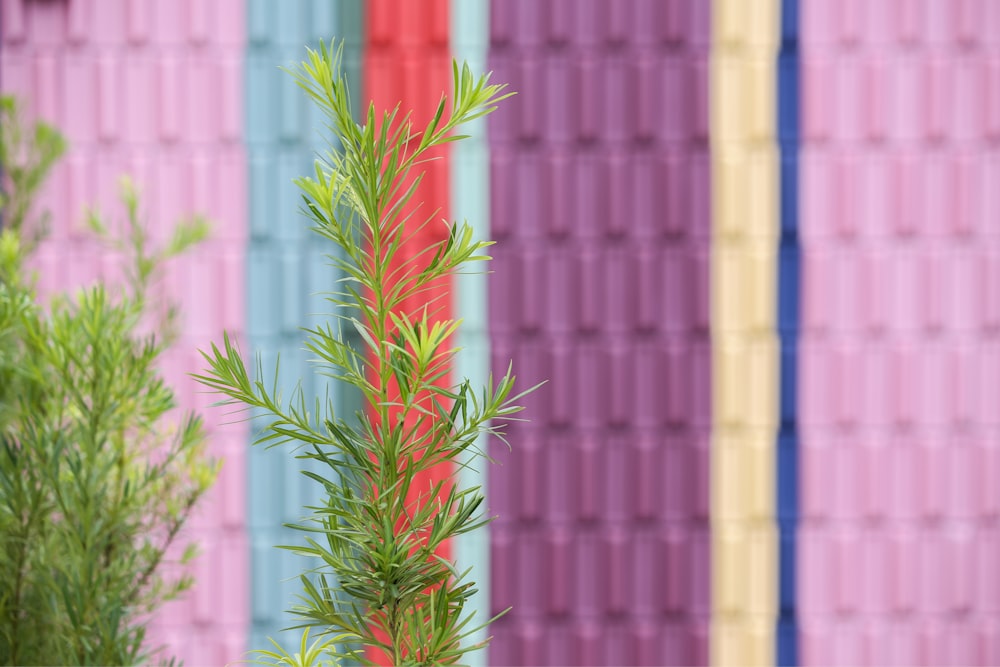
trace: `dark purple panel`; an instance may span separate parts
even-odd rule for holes
[[[527,400],[526,422],[510,428],[511,452],[497,442],[491,452],[502,464],[491,469],[491,512],[500,516],[492,532],[493,609],[514,608],[495,625],[491,663],[509,665],[705,664],[709,614],[708,431],[710,421],[708,111],[708,5],[700,0],[492,0],[490,68],[517,92],[490,120],[492,233],[498,242],[490,285],[490,326],[494,372],[503,372],[512,358],[523,386],[548,378],[548,384]]]

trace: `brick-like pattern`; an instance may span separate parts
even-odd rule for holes
[[[417,4],[406,0],[369,0],[367,4],[366,27],[367,41],[363,69],[365,112],[370,99],[378,115],[399,105],[400,115],[412,111],[413,130],[418,131],[432,118],[442,95],[452,92],[449,0],[426,0]],[[407,212],[414,212],[405,224],[406,239],[390,268],[390,274],[426,248],[446,240],[449,228],[440,221],[450,219],[450,152],[444,146],[429,153],[433,161],[418,166],[411,175],[411,179],[422,169],[425,176],[411,199]],[[425,309],[431,322],[450,319],[452,315],[453,280],[449,277],[407,300],[398,310],[404,317],[420,318]],[[450,477],[454,468],[452,464],[444,463],[415,477],[407,502],[416,502],[433,485]],[[374,652],[369,657],[381,664],[391,664],[390,656]],[[438,556],[451,558],[452,545],[447,543],[438,548]],[[412,268],[397,274],[405,281],[416,274]],[[439,385],[448,386],[452,379],[446,376],[438,380]],[[418,264],[425,266],[431,257],[425,254]],[[421,225],[433,215],[433,220],[425,226]]]
[[[450,158],[450,206],[453,219],[467,221],[475,228],[478,239],[490,239],[489,212],[490,208],[488,143],[485,118],[471,124],[462,133],[470,136],[466,140],[452,144]],[[463,348],[455,360],[454,371],[456,378],[468,378],[472,386],[485,386],[489,380],[490,366],[488,330],[488,274],[480,272],[454,276],[452,300],[455,316],[463,321],[456,337],[459,346]],[[474,73],[486,73],[489,44],[489,0],[450,0],[450,44],[453,58],[468,63]],[[474,622],[480,623],[489,618],[490,578],[489,528],[459,536],[454,540],[453,553],[460,572],[472,567],[470,578],[476,582],[479,592],[466,607],[466,613],[475,612]],[[457,467],[458,483],[464,487],[481,487],[489,505],[488,464],[482,459],[476,459],[470,465]],[[482,667],[488,663],[488,651],[477,651],[464,657],[469,667]],[[488,627],[466,640],[469,646],[481,643],[490,635]],[[488,451],[488,437],[482,436],[477,444],[481,452]]]
[[[726,0],[713,3],[712,78],[712,173],[713,197],[712,274],[713,407],[712,460],[713,605],[712,664],[770,665],[774,662],[777,586],[777,527],[775,519],[776,443],[778,432],[778,381],[777,290],[779,160],[776,131],[779,0]]]
[[[1000,126],[1000,4],[986,0],[918,0],[876,2],[817,0],[802,4],[803,142],[801,151],[803,286],[800,398],[802,519],[799,543],[800,635],[802,664],[903,665],[1000,664],[1000,523],[1000,451],[997,403],[1000,390],[1000,243],[998,177]]]
[[[265,376],[269,383],[280,356],[280,390],[286,401],[299,380],[310,403],[318,396],[322,400],[329,389],[337,409],[353,415],[358,398],[340,385],[329,386],[310,360],[300,328],[322,322],[333,309],[319,293],[336,291],[338,275],[324,256],[336,252],[335,246],[309,230],[312,221],[300,213],[301,197],[293,179],[312,173],[316,152],[326,150],[326,119],[289,75],[278,68],[295,66],[307,58],[306,47],[318,48],[319,41],[344,40],[344,63],[352,91],[361,91],[362,26],[364,3],[359,0],[298,0],[284,4],[265,0],[247,1],[246,113],[249,186],[249,241],[246,277],[249,348],[261,357]],[[250,648],[270,648],[269,636],[288,644],[297,641],[301,631],[280,632],[296,621],[287,611],[300,591],[297,575],[314,564],[275,546],[300,543],[303,535],[282,525],[300,521],[306,514],[305,505],[316,505],[322,496],[319,485],[299,474],[304,464],[296,459],[291,445],[275,448],[253,447],[248,454],[248,519],[252,581]]]
[[[710,435],[708,58],[709,4],[700,1],[492,0],[490,67],[518,93],[490,120],[491,233],[498,243],[490,283],[490,334],[494,373],[503,372],[512,359],[523,389],[544,378],[550,383],[527,399],[526,422],[509,428],[512,451],[495,442],[490,453],[501,462],[490,471],[490,510],[500,517],[492,526],[492,610],[514,609],[493,627],[492,665],[703,664],[708,660],[709,572],[709,439]]]
[[[780,423],[777,442],[776,513],[779,528],[778,577],[779,614],[776,641],[776,664],[784,666],[798,664],[797,588],[796,583],[796,542],[798,519],[798,405],[797,386],[801,267],[798,229],[799,197],[799,120],[800,116],[799,81],[800,60],[799,56],[800,0],[781,0],[781,38],[777,65],[778,89],[777,130],[780,149],[780,224],[777,297],[778,318],[777,325],[780,343]]]
[[[243,283],[246,206],[242,107],[243,1],[155,2],[116,0],[3,0],[0,4],[0,77],[3,91],[21,96],[33,116],[43,117],[65,131],[72,150],[56,170],[41,200],[52,213],[52,235],[37,257],[44,292],[73,287],[100,277],[114,280],[119,274],[114,256],[98,247],[82,228],[84,206],[96,205],[113,220],[122,221],[123,210],[117,199],[119,175],[130,174],[143,192],[142,203],[154,238],[161,241],[172,224],[191,212],[203,212],[216,222],[210,241],[170,266],[163,287],[165,295],[179,301],[183,311],[181,340],[164,358],[163,370],[183,406],[200,408],[211,431],[211,453],[225,460],[222,476],[194,520],[188,534],[200,542],[204,552],[194,565],[197,586],[181,600],[168,606],[155,621],[151,642],[167,641],[171,650],[188,664],[221,664],[240,658],[244,649],[248,583],[244,515],[246,430],[241,424],[225,425],[223,412],[207,407],[215,399],[201,392],[187,374],[203,368],[197,349],[221,338],[222,329],[241,335],[244,321]]]

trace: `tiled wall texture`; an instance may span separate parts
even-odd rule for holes
[[[780,151],[780,224],[777,297],[778,331],[780,343],[780,421],[777,443],[776,513],[779,531],[778,621],[775,662],[779,665],[794,665],[798,663],[798,630],[796,612],[796,539],[798,519],[798,402],[797,397],[800,284],[801,265],[798,230],[799,204],[798,189],[799,167],[799,0],[781,0],[781,38],[777,66],[777,128]]]
[[[802,94],[801,211],[803,297],[800,398],[802,516],[799,543],[799,609],[802,664],[905,665],[1000,664],[1000,523],[1000,447],[997,404],[1000,388],[1000,241],[998,183],[1000,124],[1000,4],[988,1],[851,2],[814,0],[802,6]]]
[[[513,610],[493,626],[492,665],[705,664],[708,650],[709,604],[708,450],[710,421],[708,80],[709,4],[701,1],[492,0],[490,68],[518,94],[490,119],[491,233],[498,243],[490,283],[490,333],[494,372],[502,372],[513,358],[523,388],[545,378],[550,382],[527,400],[526,422],[508,429],[514,452],[495,442],[490,451],[501,463],[490,470],[490,510],[501,518],[492,525],[492,605],[495,613],[513,605]]]
[[[153,641],[167,641],[175,654],[190,664],[221,664],[239,657],[244,649],[247,608],[247,549],[244,522],[246,428],[239,424],[223,425],[222,411],[207,409],[214,398],[201,392],[186,374],[202,368],[196,349],[221,336],[223,328],[241,334],[244,320],[243,286],[246,207],[242,107],[243,1],[143,3],[114,0],[0,1],[0,81],[3,91],[21,96],[32,112],[62,128],[72,144],[69,154],[56,170],[43,198],[53,215],[51,239],[39,250],[38,263],[45,292],[76,286],[102,276],[118,277],[116,258],[98,248],[82,228],[84,206],[95,205],[119,223],[124,212],[117,201],[117,178],[129,173],[143,192],[142,202],[153,237],[161,241],[174,221],[194,211],[204,213],[216,222],[210,241],[170,266],[163,288],[165,296],[183,300],[182,337],[163,361],[163,372],[184,406],[200,408],[211,430],[211,453],[224,459],[222,476],[191,525],[189,536],[201,542],[204,552],[193,568],[198,584],[186,598],[169,606],[156,620]]]
[[[470,138],[450,145],[450,209],[453,220],[466,220],[475,228],[478,239],[490,239],[489,161],[485,119],[479,119],[462,131]],[[454,368],[455,378],[468,378],[472,386],[484,386],[489,382],[490,366],[488,327],[488,276],[484,272],[454,276],[453,308],[456,316],[464,320],[457,336],[457,344],[465,349],[456,357]],[[489,44],[489,0],[450,0],[450,53],[460,62],[467,62],[474,73],[486,73]],[[455,538],[452,551],[460,572],[472,567],[470,578],[476,582],[479,593],[465,610],[475,613],[474,622],[481,623],[490,617],[490,543],[488,529],[465,534]],[[466,488],[480,485],[489,500],[487,463],[479,459],[457,468],[459,484]],[[487,664],[488,651],[479,651],[465,656],[470,667],[482,667]],[[479,644],[491,634],[487,628],[469,638],[468,645]],[[485,453],[490,445],[485,435],[477,443],[480,450]]]
[[[712,492],[713,582],[712,664],[770,665],[774,663],[777,578],[777,528],[775,520],[775,479],[779,389],[776,285],[777,281],[779,158],[776,136],[776,70],[780,0],[726,0],[713,3],[711,135],[712,175],[712,349],[713,365]]]
[[[300,327],[318,325],[333,310],[320,293],[336,290],[338,275],[324,256],[336,252],[335,246],[309,230],[312,222],[300,212],[301,198],[293,179],[312,172],[317,151],[324,151],[329,138],[322,128],[326,118],[281,68],[294,66],[306,59],[306,46],[318,48],[320,40],[345,39],[344,62],[353,91],[361,88],[362,27],[364,3],[359,0],[304,0],[280,4],[267,0],[247,1],[246,113],[249,186],[249,242],[246,274],[247,328],[251,351],[261,356],[265,377],[270,378],[280,354],[280,378],[282,394],[287,400],[299,380],[309,401],[326,396],[328,389],[336,409],[353,413],[359,399],[341,386],[329,386],[309,358]],[[305,516],[304,505],[317,503],[322,493],[319,485],[299,474],[304,462],[296,460],[290,446],[271,449],[256,447],[248,449],[248,530],[251,542],[252,584],[250,648],[269,648],[268,635],[289,642],[298,638],[300,631],[280,633],[295,621],[286,611],[301,588],[296,576],[312,564],[275,546],[301,542],[301,534],[282,525],[287,522],[297,522]]]
[[[54,227],[37,260],[46,293],[117,273],[116,259],[81,230],[82,210],[92,203],[120,221],[115,183],[122,172],[137,180],[155,238],[185,213],[203,212],[216,222],[211,241],[169,267],[163,294],[183,301],[182,339],[163,364],[184,405],[200,408],[212,429],[212,452],[226,460],[221,479],[190,528],[205,552],[195,565],[196,589],[157,618],[154,634],[190,665],[224,665],[281,633],[303,563],[273,546],[298,539],[286,527],[318,493],[289,451],[249,448],[248,426],[232,423],[186,375],[203,367],[196,350],[232,331],[269,374],[280,354],[285,397],[300,376],[309,397],[331,389],[339,410],[354,410],[358,399],[313,378],[298,327],[331,310],[318,295],[338,278],[321,256],[334,250],[309,232],[292,179],[310,170],[322,117],[277,66],[297,63],[318,39],[346,38],[346,63],[356,99],[416,109],[420,124],[449,85],[452,54],[519,92],[434,164],[417,198],[441,217],[468,219],[497,242],[492,276],[461,276],[447,310],[466,319],[456,373],[479,382],[513,361],[522,389],[547,378],[509,434],[513,448],[488,444],[499,465],[461,472],[466,483],[489,482],[490,532],[459,541],[449,549],[482,583],[479,617],[514,608],[492,627],[491,665],[696,664],[1000,664],[1000,412],[1000,194],[1000,5],[990,0],[424,0],[175,0],[0,0],[0,86],[66,132],[73,146],[45,191]],[[416,243],[435,242],[442,230],[432,226]]]
[[[452,91],[449,0],[427,0],[417,3],[401,0],[369,0],[366,7],[366,46],[363,70],[364,101],[372,100],[378,115],[399,105],[401,114],[411,110],[414,132],[424,127],[433,116],[442,95]],[[407,212],[416,211],[406,223],[403,232],[407,237],[389,271],[400,269],[404,280],[416,275],[417,267],[426,266],[432,256],[426,253],[414,264],[406,264],[428,247],[446,240],[449,227],[442,222],[450,219],[450,151],[443,147],[427,153],[434,161],[418,167],[412,172],[411,179],[422,169],[425,176],[414,194]],[[426,311],[430,322],[452,319],[452,282],[450,278],[407,300],[400,309],[402,315],[418,319]],[[443,464],[418,476],[411,487],[410,502],[417,502],[430,486],[446,479],[452,474],[452,464]],[[370,657],[382,664],[391,665],[391,656],[373,653]],[[437,551],[440,556],[450,559],[452,544],[445,544]],[[437,382],[444,387],[451,385],[451,377],[444,377]]]

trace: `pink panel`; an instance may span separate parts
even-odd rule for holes
[[[176,656],[191,665],[224,664],[241,658],[246,645],[248,568],[245,529],[245,429],[240,425],[222,425],[222,412],[205,409],[212,398],[200,392],[187,375],[202,366],[196,349],[220,338],[223,329],[242,334],[244,318],[244,251],[246,232],[245,156],[242,141],[243,0],[152,2],[148,0],[3,0],[0,71],[4,92],[20,94],[31,113],[57,124],[69,137],[72,151],[56,170],[42,201],[52,212],[53,235],[37,255],[44,291],[60,289],[103,277],[113,280],[119,273],[113,257],[96,246],[80,229],[83,207],[94,204],[115,220],[123,213],[117,197],[117,177],[126,172],[138,183],[153,236],[162,240],[177,217],[199,211],[214,220],[211,240],[170,267],[162,289],[183,306],[182,339],[163,361],[164,372],[184,406],[201,409],[210,426],[212,454],[225,460],[221,478],[190,527],[189,536],[202,544],[203,554],[194,565],[197,587],[182,600],[167,607],[155,620],[152,642],[167,642]]]
[[[1000,225],[1000,172],[1000,4],[990,0],[814,0],[802,4],[802,164],[803,331],[800,366],[802,523],[799,556],[802,664],[1000,664],[1000,539],[996,522],[1000,503],[1000,337]]]

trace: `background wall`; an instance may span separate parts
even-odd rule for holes
[[[774,0],[732,1],[713,4],[711,68],[712,248],[712,352],[714,385],[712,411],[713,659],[714,664],[774,664],[778,556],[775,516],[775,446],[778,422],[779,373],[776,288],[779,223],[779,155],[776,140],[776,62],[780,4]]]
[[[802,660],[808,664],[995,664],[1000,662],[998,564],[998,362],[997,317],[1000,312],[997,140],[1000,129],[1000,5],[992,2],[842,3],[820,0],[805,4],[802,19],[802,182],[801,221],[803,292],[800,400],[802,519],[799,561]]]
[[[501,516],[492,528],[493,611],[515,608],[496,625],[492,661],[502,664],[704,664],[708,654],[709,576],[708,470],[710,426],[709,265],[710,203],[708,139],[708,4],[700,2],[492,2],[490,67],[519,94],[495,114],[490,127],[491,231],[498,244],[489,288],[493,372],[502,372],[513,358],[525,387],[547,378],[550,382],[530,398],[525,423],[510,428],[511,454],[499,443],[490,450],[502,465],[490,469],[490,508]]]
[[[1000,6],[990,0],[544,0],[173,0],[0,0],[0,87],[67,132],[73,148],[46,189],[54,233],[37,258],[46,292],[115,273],[114,257],[98,249],[78,226],[87,203],[119,216],[115,180],[126,171],[137,180],[154,234],[188,211],[204,212],[217,222],[212,240],[172,267],[163,290],[184,302],[183,338],[163,366],[186,406],[201,408],[213,430],[213,452],[227,460],[222,478],[191,529],[204,546],[195,590],[156,620],[156,633],[192,665],[225,664],[284,628],[299,563],[271,547],[296,538],[284,527],[315,494],[289,453],[249,448],[250,427],[230,423],[186,377],[202,364],[196,352],[228,329],[269,368],[280,353],[285,384],[308,368],[297,327],[327,309],[315,294],[336,280],[299,213],[293,178],[310,168],[320,118],[278,66],[295,64],[319,38],[346,38],[346,65],[357,99],[426,109],[447,88],[449,58],[457,55],[519,92],[435,166],[421,198],[497,240],[494,274],[456,279],[452,312],[468,321],[456,374],[480,378],[513,360],[524,386],[549,379],[528,401],[530,422],[510,428],[513,450],[489,443],[500,465],[463,475],[464,482],[488,484],[492,528],[448,547],[482,581],[479,615],[514,609],[493,627],[492,664],[999,664],[1000,452],[996,401],[1000,387],[1000,201],[996,188],[1000,126]],[[357,398],[311,380],[306,393],[332,392],[339,408],[351,410]]]
[[[272,369],[280,357],[282,395],[290,396],[299,378],[304,378],[303,390],[309,402],[330,394],[337,409],[353,411],[359,399],[312,373],[300,327],[316,325],[331,308],[318,293],[332,290],[339,275],[327,265],[325,255],[335,252],[335,245],[308,231],[308,220],[297,212],[302,201],[293,180],[312,171],[314,157],[325,145],[320,130],[325,119],[280,67],[294,67],[306,57],[305,46],[315,47],[335,34],[346,38],[344,63],[355,91],[361,89],[363,2],[310,0],[282,3],[260,0],[247,3],[247,49],[245,57],[247,169],[249,186],[249,239],[245,278],[249,348],[260,354],[264,369]],[[301,535],[283,525],[303,518],[302,506],[320,501],[319,487],[299,475],[304,464],[282,449],[247,448],[247,521],[251,544],[251,610],[250,647],[269,647],[268,636],[278,637],[291,619],[285,612],[301,589],[297,577],[306,561],[274,545],[300,543]],[[290,642],[297,634],[289,632],[284,641]]]

